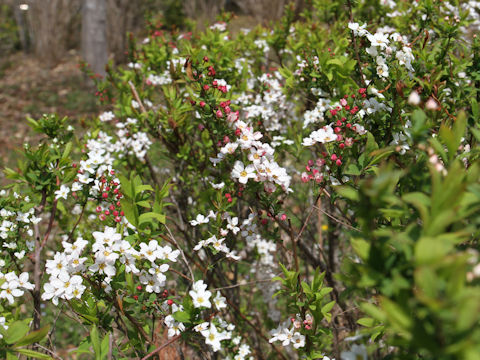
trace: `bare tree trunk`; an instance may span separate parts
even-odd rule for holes
[[[29,46],[28,31],[26,23],[26,14],[20,8],[20,1],[18,0],[12,4],[16,23],[17,23],[18,30],[20,42],[22,47],[22,50],[27,53],[29,50]]]
[[[107,19],[106,0],[83,0],[82,17],[82,54],[86,62],[89,63],[93,71],[103,76],[106,74],[105,69],[108,59],[108,47],[106,31],[107,27]]]
[[[204,20],[213,21],[218,14],[224,9],[225,4],[225,0],[184,0],[183,5],[184,11],[186,16],[198,20]]]
[[[142,8],[140,2],[135,0],[107,0],[107,30],[108,50],[113,56],[115,63],[123,63],[126,57],[125,53],[127,46],[127,39],[126,35],[128,31],[133,31],[134,20],[142,16],[141,12]]]
[[[35,54],[40,58],[48,65],[54,65],[62,56],[66,50],[66,38],[69,24],[79,5],[80,0],[24,0],[29,6],[27,13],[29,28]]]

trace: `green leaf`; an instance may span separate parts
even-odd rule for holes
[[[163,224],[165,224],[165,222],[166,218],[164,214],[159,214],[152,212],[148,212],[140,215],[138,221],[139,225],[143,224],[144,223],[151,222],[152,220],[156,220]]]
[[[367,132],[367,141],[365,149],[365,153],[371,156],[371,153],[379,148],[378,145],[375,140],[374,135],[369,132]]]
[[[480,114],[479,105],[475,97],[472,97],[471,99],[471,103],[472,113],[474,120],[479,120]]]
[[[73,142],[68,142],[65,147],[65,149],[63,153],[61,158],[62,160],[67,158],[69,155],[72,149],[73,144],[71,143]]]
[[[381,305],[384,310],[387,317],[392,326],[406,335],[407,335],[408,331],[412,326],[413,322],[412,320],[401,306],[395,302],[385,297],[381,297]]]
[[[18,341],[24,337],[28,332],[30,328],[28,324],[23,321],[15,321],[14,323],[10,324],[8,329],[4,337],[4,341],[8,344],[12,344]]]
[[[378,307],[378,305],[370,303],[361,303],[360,307],[366,314],[371,316],[375,319],[381,322],[383,322],[386,320],[386,316],[384,311]]]
[[[150,202],[146,200],[140,200],[142,201],[137,201],[135,204],[142,207],[150,209],[151,207]]]
[[[122,192],[125,196],[129,198],[133,198],[134,196],[131,190],[131,185],[128,179],[124,176],[120,174],[117,175],[117,176],[120,181]]]
[[[47,325],[38,330],[30,332],[29,334],[25,336],[17,342],[16,342],[15,346],[23,346],[32,344],[40,341],[48,334],[50,327],[51,326]]]
[[[136,206],[132,205],[132,204],[129,199],[125,198],[123,198],[119,201],[121,201],[121,205],[122,209],[124,212],[125,216],[130,223],[136,227],[138,227],[138,221],[136,213],[137,209]]]
[[[335,59],[331,59],[326,62],[327,65],[335,65],[341,67],[345,66],[344,65],[344,63],[338,58],[333,58]]]
[[[413,205],[417,209],[420,214],[421,219],[425,222],[429,222],[429,209],[431,202],[430,198],[426,195],[422,193],[418,192],[414,192],[403,195],[402,199],[406,202]]]
[[[153,190],[152,186],[148,185],[139,185],[135,187],[135,195],[136,195],[144,191],[153,191]]]
[[[355,164],[349,164],[348,166],[343,173],[346,175],[354,175],[354,176],[362,174],[361,173],[361,169]]]
[[[332,301],[328,303],[321,308],[322,315],[323,313],[324,315],[330,312],[334,305],[335,305],[335,301]]]
[[[95,355],[96,360],[101,360],[101,346],[100,342],[99,335],[97,328],[95,325],[93,325],[90,334],[90,338]]]
[[[178,311],[172,314],[172,315],[174,319],[178,321],[183,323],[191,321],[190,320],[190,316],[187,312],[183,311]]]
[[[109,349],[109,347],[110,333],[107,333],[101,343],[101,357],[102,359],[106,357],[108,353]]]
[[[335,191],[340,195],[345,198],[354,201],[359,201],[359,195],[357,190],[349,186],[345,185],[341,186],[338,186],[334,187]]]
[[[15,349],[17,352],[28,357],[39,359],[52,359],[52,357],[46,354],[45,354],[35,351],[28,349]]]
[[[369,257],[370,247],[370,243],[363,239],[359,238],[352,238],[350,241],[355,252],[363,261],[367,261]]]
[[[375,324],[375,319],[366,317],[365,317],[358,319],[357,323],[365,327],[373,327]]]

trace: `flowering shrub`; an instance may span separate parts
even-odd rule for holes
[[[29,120],[33,129],[45,135],[38,145],[26,145],[17,169],[4,169],[10,182],[0,193],[0,358],[58,358],[73,343],[76,358],[119,359],[164,357],[183,358],[270,359],[419,359],[477,359],[480,355],[480,271],[478,247],[480,198],[479,130],[480,73],[479,42],[475,33],[480,27],[480,3],[473,1],[455,3],[427,0],[404,2],[367,0],[356,3],[311,1],[298,19],[289,6],[280,24],[229,33],[228,17],[198,33],[165,33],[153,24],[141,44],[131,40],[128,66],[108,71],[107,79],[99,80],[97,96],[111,108],[90,121],[84,134],[53,114]]]

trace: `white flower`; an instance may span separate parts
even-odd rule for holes
[[[341,354],[341,359],[344,360],[367,360],[367,351],[364,345],[359,345],[354,344],[352,347],[350,351],[343,351]]]
[[[204,285],[202,280],[200,280],[195,283],[193,287],[195,289],[189,291],[189,295],[191,296],[193,301],[194,307],[198,308],[202,307],[211,308],[211,304],[209,300],[211,296],[211,292],[207,290],[206,289],[206,285]],[[201,281],[201,284],[198,283]],[[205,288],[202,287],[205,286]]]
[[[227,307],[226,300],[226,298],[222,296],[220,292],[217,292],[216,296],[213,300],[214,303],[216,308],[219,310],[220,310]]]
[[[98,272],[98,273],[107,275],[107,277],[112,277],[116,274],[116,270],[114,264],[110,262],[108,262],[106,258],[102,255],[101,255],[97,257],[96,256],[95,263],[89,267],[89,270],[93,272]]]
[[[305,336],[299,333],[300,332],[295,332],[291,340],[292,344],[293,342],[293,347],[297,349],[305,346]]]
[[[207,330],[210,324],[211,323],[206,322],[202,322],[204,323],[199,324],[194,327],[194,330],[197,332],[199,332]]]
[[[408,103],[412,105],[419,105],[421,101],[421,99],[419,95],[416,91],[412,91],[409,96],[408,99]]]
[[[25,254],[25,250],[23,250],[19,252],[14,252],[15,257],[16,257],[20,260],[24,258]]]
[[[175,321],[172,315],[167,315],[169,316],[166,316],[164,321],[168,328],[168,337],[170,338],[174,336],[181,334],[179,333],[185,330],[185,327],[183,323]]]
[[[105,227],[105,228],[104,232],[93,232],[92,234],[96,242],[94,245],[98,244],[97,247],[102,244],[110,245],[110,247],[114,243],[121,240],[122,236],[121,234],[117,233],[115,228],[111,227]],[[96,247],[92,247],[94,252]]]
[[[358,23],[354,23],[350,22],[348,24],[348,28],[353,31],[354,35],[357,36],[363,36],[367,34],[368,32],[366,29],[366,23],[360,26]]]
[[[382,33],[381,33],[378,32],[373,35],[369,34],[367,36],[368,40],[370,41],[372,46],[377,46],[383,48],[381,49],[385,49],[389,43],[388,36]]]
[[[109,121],[113,119],[114,119],[115,115],[110,111],[108,111],[103,113],[99,116],[99,120],[103,122]]]
[[[48,300],[52,299],[52,301],[54,305],[58,305],[58,298],[59,297],[55,296],[56,288],[49,282],[44,284],[44,291],[41,296],[42,300]]]
[[[146,291],[149,293],[160,293],[162,288],[165,284],[166,277],[162,274],[161,273],[155,276],[151,276],[145,273],[143,273],[140,277],[139,279],[142,284],[146,285]]]
[[[225,185],[225,183],[224,182],[218,183],[220,184],[216,184],[212,182],[210,182],[211,186],[215,189],[222,189]]]
[[[191,220],[189,225],[196,226],[200,224],[204,224],[209,222],[209,217],[207,216],[201,215],[203,214],[198,214],[195,220]]]
[[[218,332],[217,329],[213,323],[210,323],[210,326],[208,330],[201,331],[201,333],[205,338],[205,343],[212,346],[214,352],[221,350],[221,346],[220,341],[221,341],[225,339],[225,335],[223,332],[221,333]]]
[[[5,275],[5,281],[0,288],[1,289],[0,294],[0,299],[7,299],[10,305],[14,303],[14,297],[19,297],[23,295],[24,291],[19,288],[20,284],[16,275],[12,272]]]
[[[234,165],[232,172],[232,177],[234,178],[238,178],[239,182],[242,184],[246,184],[250,178],[254,178],[256,177],[255,173],[255,169],[253,165],[249,165],[245,167],[243,163],[242,162],[237,160]]]
[[[432,99],[434,98],[429,98],[425,105],[426,109],[431,110],[438,110],[439,106],[439,105],[436,100]]]
[[[67,270],[68,266],[68,260],[65,255],[64,253],[57,252],[54,256],[53,260],[47,260],[46,263],[46,270],[47,274],[49,274],[54,277],[57,277],[62,273],[68,274]]]
[[[67,196],[70,191],[70,190],[67,186],[63,185],[61,185],[60,189],[56,191],[55,192],[55,198],[57,201],[60,197],[61,198],[67,199]]]
[[[240,227],[239,229],[238,224],[239,222],[238,217],[231,218],[229,215],[227,218],[228,225],[227,223],[227,229],[231,230],[235,235],[240,231]]]

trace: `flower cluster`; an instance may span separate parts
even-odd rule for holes
[[[295,323],[299,322],[293,317],[291,322],[287,320],[277,328],[271,331],[272,336],[269,341],[271,343],[281,340],[282,346],[294,345],[292,346],[297,349],[305,346],[305,336],[298,331],[295,331],[300,327]]]
[[[395,57],[399,65],[404,66],[408,71],[410,76],[413,76],[414,69],[412,63],[414,59],[410,45],[407,38],[399,34],[392,28],[388,27],[382,29],[378,29],[373,35],[366,28],[366,24],[361,25],[352,22],[348,24],[348,26],[355,36],[366,37],[370,43],[370,47],[366,48],[366,52],[375,59],[376,65],[376,74],[385,81],[389,76],[389,69],[387,61],[395,55]]]
[[[120,266],[124,268],[126,273],[131,273],[139,277],[139,282],[145,285],[148,293],[161,293],[164,286],[166,278],[164,274],[169,268],[167,261],[175,262],[180,254],[179,250],[174,250],[169,246],[160,246],[156,240],[152,240],[148,243],[140,243],[137,251],[130,242],[122,238],[121,234],[114,228],[106,226],[103,232],[96,231],[92,233],[94,240],[92,244],[80,237],[75,242],[71,243],[66,240],[62,242],[64,252],[56,252],[53,259],[47,260],[46,271],[50,276],[49,282],[45,283],[42,298],[58,304],[58,299],[65,299],[80,298],[86,288],[83,282],[83,276],[98,276],[100,286],[104,287],[107,292],[111,290],[110,284],[117,273]],[[88,246],[91,252],[85,252]]]
[[[220,162],[229,155],[235,154],[238,149],[245,153],[250,162],[245,165],[243,161],[237,160],[234,165],[231,175],[233,179],[237,179],[240,184],[247,184],[248,180],[251,179],[256,182],[263,182],[265,191],[270,193],[275,191],[277,184],[285,191],[291,191],[289,189],[291,178],[287,173],[285,168],[281,167],[274,159],[274,149],[268,144],[258,140],[264,136],[258,131],[254,131],[252,126],[237,118],[233,118],[232,124],[234,127],[237,138],[234,142],[227,139],[226,143],[220,150],[216,158],[210,159],[214,164]]]
[[[353,121],[363,121],[359,115],[360,109],[355,103],[358,97],[363,98],[366,93],[366,89],[362,88],[358,90],[358,94],[346,95],[341,99],[337,105],[332,105],[329,111],[329,115],[332,123],[312,132],[309,136],[303,139],[302,145],[310,147],[320,143],[322,147],[318,158],[314,160],[309,160],[304,172],[301,176],[303,183],[312,180],[318,183],[322,183],[325,179],[329,179],[337,174],[336,169],[343,165],[344,161],[344,156],[348,154],[349,150],[359,138],[367,133],[364,126]]]
[[[34,287],[35,286],[28,281],[29,277],[28,273],[26,272],[21,273],[18,277],[14,272],[10,272],[4,275],[0,272],[0,283],[3,279],[3,284],[1,284],[0,289],[0,299],[7,299],[10,304],[14,304],[14,297],[22,297],[24,294],[24,290],[33,290]]]

